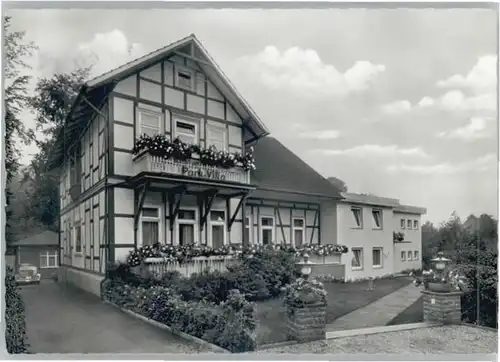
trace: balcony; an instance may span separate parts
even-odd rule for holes
[[[134,159],[134,174],[139,174],[143,172],[161,173],[171,175],[202,179],[212,181],[229,182],[250,185],[250,171],[246,171],[241,168],[234,168],[228,169],[215,166],[204,165],[195,159],[187,160],[183,161],[171,159],[167,159],[157,156],[152,155],[146,150],[142,150]]]

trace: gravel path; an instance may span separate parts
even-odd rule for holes
[[[102,304],[99,298],[75,288],[65,287],[50,281],[45,281],[40,285],[35,285],[22,287],[21,295],[26,305],[27,331],[30,352],[35,353],[192,353],[208,353],[206,349],[197,344],[187,341],[132,317],[109,305]]]
[[[411,354],[467,354],[480,353],[484,354],[497,353],[498,333],[483,329],[470,326],[457,325],[449,326],[426,328],[402,331],[342,338],[280,347],[254,352],[261,354],[285,353],[292,354],[308,354],[312,353],[321,354]]]

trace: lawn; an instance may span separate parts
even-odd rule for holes
[[[355,310],[365,306],[407,285],[413,281],[409,278],[392,278],[376,280],[374,290],[368,290],[368,282],[344,283],[336,283],[326,282],[325,287],[328,293],[327,323],[331,323],[336,319]],[[281,299],[271,300],[257,303],[257,313],[258,323],[257,332],[258,344],[261,345],[286,341],[285,315]]]
[[[394,325],[403,324],[416,323],[423,322],[423,298],[419,298],[417,301],[410,306],[388,323],[388,325]]]

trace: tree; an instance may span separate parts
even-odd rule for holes
[[[338,178],[331,176],[333,177],[329,177],[326,179],[339,189],[340,192],[347,192],[348,190],[348,188],[345,182]]]
[[[23,71],[30,69],[25,59],[31,56],[36,48],[34,44],[24,42],[24,32],[12,32],[10,28],[10,17],[4,17],[4,49],[5,59],[4,66],[5,82],[6,82],[4,103],[5,109],[5,140],[6,196],[6,215],[7,219],[6,228],[6,239],[8,244],[12,238],[12,213],[9,205],[12,195],[10,189],[10,185],[19,167],[19,162],[20,152],[16,145],[16,138],[28,145],[33,137],[33,131],[27,130],[20,118],[21,110],[25,108],[27,103],[27,86],[30,79],[29,75],[23,75]]]
[[[44,225],[57,231],[59,208],[59,170],[55,169],[49,170],[48,165],[49,155],[56,142],[56,138],[63,127],[68,114],[81,86],[90,75],[90,67],[75,70],[69,73],[58,73],[49,78],[43,78],[38,81],[33,95],[29,99],[30,108],[35,115],[37,130],[42,133],[43,138],[36,141],[40,151],[32,160],[28,171],[25,176],[32,186],[32,199],[30,215]]]

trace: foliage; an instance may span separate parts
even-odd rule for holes
[[[396,244],[396,242],[400,242],[404,241],[405,236],[404,233],[400,232],[393,231],[393,240]]]
[[[174,263],[178,262],[180,263],[187,262],[195,257],[226,256],[236,256],[242,258],[248,258],[262,255],[268,251],[282,251],[287,252],[299,258],[307,253],[320,256],[326,256],[338,253],[347,253],[349,249],[345,246],[336,244],[316,245],[306,245],[300,248],[296,248],[289,245],[251,245],[245,248],[239,244],[226,245],[219,248],[212,248],[208,246],[192,244],[183,246],[158,243],[154,245],[148,245],[131,251],[127,259],[127,263],[131,266],[135,266],[139,265],[147,258],[164,258],[166,262]]]
[[[169,326],[174,330],[180,331],[208,341],[234,352],[242,352],[255,350],[255,328],[254,305],[246,301],[238,291],[230,291],[227,300],[220,304],[210,303],[206,301],[185,301],[173,289],[163,286],[155,286],[148,288],[128,284],[119,279],[107,279],[104,284],[103,297],[108,301],[124,308],[129,309],[146,317]]]
[[[299,277],[296,281],[286,287],[285,288],[285,292],[284,301],[287,306],[303,306],[309,304],[314,304],[319,303],[326,304],[327,293],[325,289],[323,284],[319,281],[314,279],[308,280]]]
[[[184,142],[177,138],[172,141],[166,135],[160,134],[152,136],[143,133],[135,142],[133,150],[134,155],[138,154],[145,149],[152,155],[167,159],[172,158],[181,161],[192,159],[194,155],[198,156],[201,163],[205,165],[227,168],[240,167],[247,171],[255,169],[255,161],[253,155],[253,148],[251,147],[249,151],[245,155],[218,150],[213,146],[206,148],[202,148],[197,145],[192,145]]]
[[[5,334],[7,351],[11,354],[16,354],[27,353],[26,332],[25,307],[16,285],[14,270],[8,266],[6,271],[5,284]]]
[[[333,177],[328,177],[327,180],[339,189],[340,192],[346,192],[348,191],[348,187],[346,183],[342,180],[336,177],[335,177],[331,176]]]
[[[5,158],[6,180],[6,214],[7,218],[6,229],[7,244],[12,240],[12,212],[9,206],[11,200],[12,194],[10,190],[10,185],[19,167],[20,150],[16,145],[16,141],[19,140],[26,144],[30,143],[34,133],[26,129],[20,117],[22,110],[26,108],[27,100],[27,88],[30,76],[24,73],[30,70],[30,66],[26,61],[33,53],[36,48],[34,44],[24,42],[24,32],[15,32],[11,31],[11,17],[4,17],[4,68],[5,84],[4,88],[5,126]]]

